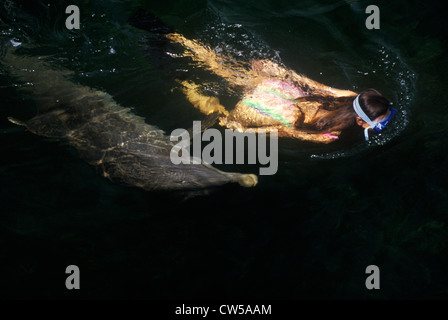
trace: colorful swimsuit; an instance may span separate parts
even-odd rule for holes
[[[273,79],[264,81],[251,92],[245,95],[242,101],[245,105],[258,111],[263,114],[268,116],[280,122],[286,126],[291,127],[297,119],[297,115],[296,106],[298,99],[307,95],[301,89],[288,82]]]

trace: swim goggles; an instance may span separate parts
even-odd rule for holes
[[[384,119],[380,121],[372,121],[364,112],[361,107],[359,103],[359,95],[358,95],[353,102],[353,106],[355,111],[360,118],[370,125],[369,127],[364,129],[365,140],[368,141],[369,137],[368,130],[371,129],[374,133],[379,134],[386,126],[397,112],[397,110],[391,107],[389,109],[389,115]]]

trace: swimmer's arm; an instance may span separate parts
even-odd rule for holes
[[[297,75],[302,78],[303,78],[303,81],[307,83],[313,90],[318,90],[326,92],[330,95],[334,97],[355,96],[358,94],[350,90],[343,90],[330,87],[310,79],[303,76]]]
[[[302,75],[300,75],[295,72],[291,70],[290,73],[292,78],[299,82],[299,83],[303,83],[309,87],[313,90],[318,90],[323,91],[334,97],[352,96],[356,96],[358,94],[350,90],[344,90],[333,88],[308,78]]]
[[[304,141],[308,141],[318,143],[323,143],[327,144],[339,139],[340,132],[324,133],[312,133],[294,128],[287,127],[283,127],[279,129],[279,137],[289,137],[299,139]]]
[[[263,132],[270,133],[277,130],[279,137],[286,137],[308,141],[318,143],[323,143],[327,144],[339,139],[340,131],[329,133],[312,133],[294,128],[288,127],[283,126],[283,125],[254,128],[247,128],[241,125],[240,123],[232,121],[228,121],[225,117],[220,117],[220,125],[236,131],[243,132],[249,129],[257,133]]]
[[[259,60],[255,61],[252,61],[252,69],[266,76],[275,77],[287,78],[291,78],[302,86],[304,87],[308,87],[312,90],[318,90],[322,91],[327,94],[335,97],[348,96],[354,96],[358,94],[354,92],[349,90],[342,90],[330,87],[308,78],[295,72],[291,70],[286,69],[274,62],[267,60]]]

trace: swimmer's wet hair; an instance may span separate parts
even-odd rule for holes
[[[360,106],[369,118],[373,120],[381,116],[386,114],[390,107],[390,101],[386,98],[378,91],[372,88],[364,90],[360,93],[359,102]]]
[[[295,127],[312,131],[340,131],[356,125],[356,117],[357,115],[353,108],[353,102],[356,97],[336,97],[324,95],[314,94],[310,96],[302,98],[299,104],[309,102],[309,103],[316,102],[320,103],[323,110],[332,111],[324,118],[322,118],[315,122],[310,124],[303,123],[303,118],[300,119],[295,123]],[[371,88],[361,92],[359,100],[361,107],[370,119],[374,119],[387,113],[390,106],[390,101],[383,96],[380,92]]]

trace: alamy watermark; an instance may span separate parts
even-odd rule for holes
[[[375,5],[370,5],[366,8],[365,13],[371,15],[366,18],[365,24],[366,28],[370,30],[373,29],[380,29],[380,9]]]
[[[65,21],[66,28],[70,30],[75,29],[80,29],[80,11],[77,5],[69,5],[66,8],[65,14],[70,14],[66,19],[66,23]],[[370,5],[366,7],[365,12],[366,14],[370,14],[365,21],[365,25],[367,29],[380,29],[380,11],[377,5]]]
[[[67,277],[67,278],[65,282],[66,288],[70,290],[75,289],[80,289],[80,270],[78,266],[74,265],[68,265],[66,269],[65,273],[71,275]]]
[[[74,5],[68,5],[66,9],[66,14],[70,14],[71,15],[66,18],[66,20],[65,24],[67,29],[71,30],[72,29],[80,29],[80,12],[78,6]]]
[[[366,267],[365,273],[370,275],[366,278],[365,285],[368,290],[376,289],[380,289],[380,270],[378,266],[374,265],[370,265]]]
[[[203,162],[210,164],[234,164],[234,159],[236,164],[244,164],[247,158],[247,164],[259,164],[266,167],[260,167],[259,172],[260,175],[272,175],[276,173],[278,168],[278,130],[269,130],[269,156],[267,148],[267,134],[266,130],[259,130],[256,133],[252,128],[242,132],[226,129],[223,137],[221,132],[217,129],[211,128],[201,132],[201,121],[194,121],[193,125],[192,140],[189,132],[184,129],[176,129],[171,132],[170,140],[176,143],[171,150],[170,159],[173,164],[200,164]],[[202,142],[210,142],[202,149]],[[223,150],[223,139],[224,141],[224,153]]]

